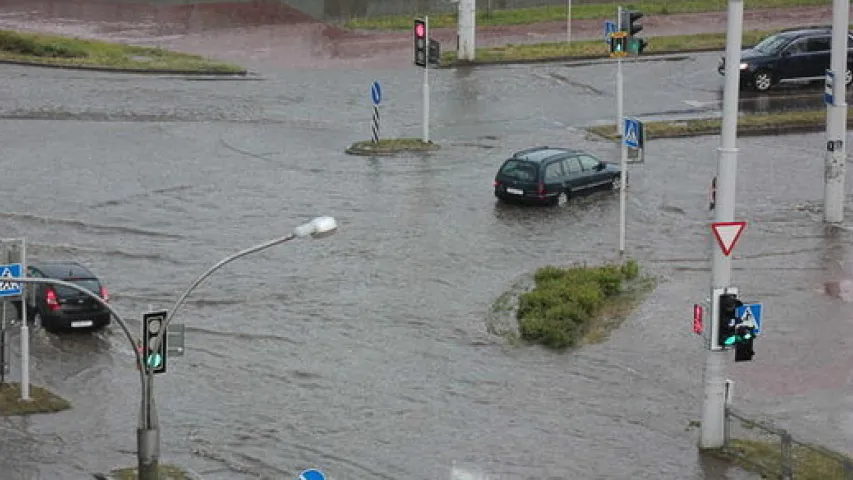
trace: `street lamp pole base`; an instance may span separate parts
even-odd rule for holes
[[[138,480],[159,480],[159,443],[158,441],[159,433],[158,429],[137,429],[138,461]]]

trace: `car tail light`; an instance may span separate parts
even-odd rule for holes
[[[493,182],[493,186],[496,187],[498,187],[500,184],[500,182],[496,180]]]
[[[540,199],[543,199],[545,196],[545,185],[542,183],[541,182],[538,186],[538,192]]]
[[[60,309],[60,305],[57,297],[55,291],[51,288],[47,288],[45,295],[45,300],[47,304],[51,311],[55,311]]]
[[[102,286],[101,285],[99,292],[101,298],[106,302],[108,302],[110,297],[106,287]]]

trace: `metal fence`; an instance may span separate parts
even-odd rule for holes
[[[791,434],[769,422],[753,420],[728,406],[726,413],[724,451],[736,459],[740,463],[762,473],[768,478],[778,478],[784,480],[853,480],[853,462],[851,458],[817,445],[793,438]]]

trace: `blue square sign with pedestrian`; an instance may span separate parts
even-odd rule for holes
[[[639,148],[640,143],[639,138],[640,127],[639,126],[639,122],[637,119],[629,118],[625,118],[624,131],[624,144],[629,147],[634,148]]]
[[[762,304],[758,303],[752,304],[745,304],[737,308],[735,313],[740,322],[738,323],[748,326],[753,326],[756,335],[761,333],[763,311]]]

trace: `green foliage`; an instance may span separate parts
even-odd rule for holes
[[[84,58],[88,56],[88,53],[78,45],[65,41],[60,38],[52,38],[45,40],[40,40],[37,36],[17,33],[18,32],[0,30],[0,51],[16,54],[33,56],[38,57],[61,58]]]
[[[620,265],[610,264],[596,267],[574,266],[565,268],[550,266],[540,268],[534,273],[535,289],[520,295],[517,314],[520,335],[525,340],[558,349],[575,346],[589,329],[591,324],[597,317],[605,302],[622,291],[622,281],[635,279],[639,273],[639,266],[636,261],[630,260]]]

